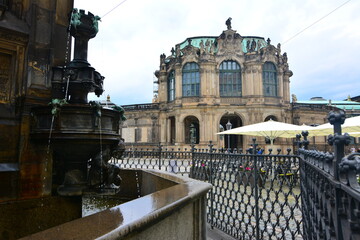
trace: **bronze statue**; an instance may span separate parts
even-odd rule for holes
[[[230,16],[226,21],[227,28],[228,30],[232,29],[231,26],[231,22],[232,18]]]
[[[117,165],[108,163],[112,157],[120,157],[124,151],[124,146],[120,140],[120,144],[113,148],[111,148],[108,146],[102,151],[96,154],[92,159],[90,163],[91,166],[89,172],[88,183],[90,187],[95,188],[102,188],[100,187],[115,189],[119,189],[122,180],[119,174],[121,169]]]

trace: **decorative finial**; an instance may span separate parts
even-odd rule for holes
[[[110,95],[108,93],[107,97],[107,101],[110,102]]]
[[[350,95],[348,95],[347,101],[352,101]]]
[[[230,16],[226,21],[227,28],[228,30],[232,29],[231,26],[231,22],[232,18]]]

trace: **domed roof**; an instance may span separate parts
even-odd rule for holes
[[[194,47],[199,48],[201,47],[201,42],[203,43],[205,47],[210,46],[214,43],[215,45],[214,53],[217,53],[218,49],[217,44],[217,39],[220,37],[212,36],[196,36],[198,37],[193,37],[187,38],[182,42],[176,45],[179,46],[180,50],[184,49],[186,46],[190,45]],[[241,36],[242,38],[242,49],[244,53],[245,53],[249,52],[250,46],[254,40],[255,46],[254,51],[257,51],[262,48],[268,46],[268,44],[263,37],[251,36]]]

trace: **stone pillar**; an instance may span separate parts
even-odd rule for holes
[[[182,97],[182,73],[181,64],[179,63],[178,62],[175,66],[175,99],[181,99]]]
[[[183,117],[180,115],[175,117],[176,121],[175,119],[176,123],[176,143],[185,143],[184,126],[184,121],[182,121],[179,119]]]
[[[166,136],[165,140],[168,145],[171,143],[171,132],[170,134],[171,130],[171,125],[170,120],[168,116],[166,116],[166,125],[162,127],[165,129],[166,129]]]
[[[278,89],[278,97],[279,97],[285,101],[284,96],[285,98],[284,94],[285,92],[284,85],[283,72],[281,68],[279,67],[278,71],[277,72]]]
[[[160,134],[159,132],[160,136],[160,142],[162,143],[166,143],[167,141],[167,119],[165,114],[161,114],[159,120],[160,126],[163,126],[159,128]]]
[[[261,65],[257,64],[253,64],[252,67],[252,72],[251,70],[253,77],[253,83],[252,81],[253,87],[253,91],[254,95],[261,96],[263,95],[263,90],[262,73],[262,69]]]
[[[244,97],[247,96],[247,97],[250,96],[254,95],[254,82],[255,80],[253,72],[252,73],[253,68],[253,64],[249,63],[245,63],[244,65],[243,78],[243,84],[244,82],[243,91]]]
[[[284,87],[283,85],[284,91],[284,102],[286,103],[290,103],[290,78],[293,74],[292,71],[288,70],[287,70],[285,71],[284,72],[283,77]]]
[[[202,62],[200,65],[200,69],[201,81],[200,85],[201,95],[205,100],[205,102],[209,102],[210,100],[209,99],[215,96],[219,91],[219,80],[218,78],[219,76],[215,74],[216,64],[215,62]]]
[[[159,81],[158,98],[160,103],[167,102],[167,88],[168,90],[167,81],[167,73],[165,69],[167,68],[160,67],[160,68],[158,80]]]
[[[199,135],[199,144],[204,144],[208,142],[209,141],[208,139],[207,132],[210,131],[211,131],[211,126],[209,123],[208,114],[203,110],[202,109],[199,121],[200,126],[199,127],[200,134]]]

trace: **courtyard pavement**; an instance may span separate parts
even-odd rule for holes
[[[215,228],[211,229],[211,227],[208,223],[207,226],[207,240],[234,240],[236,239],[219,230]]]

